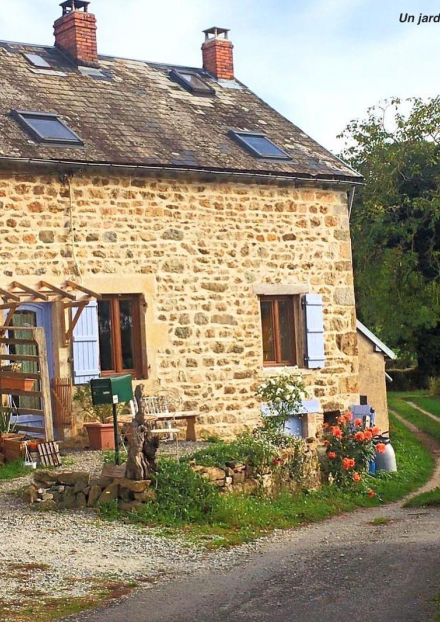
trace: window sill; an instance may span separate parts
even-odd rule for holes
[[[304,376],[311,375],[317,370],[305,368],[301,368],[294,366],[263,366],[263,373],[269,376],[278,374],[281,370],[285,370],[291,374],[296,374]]]

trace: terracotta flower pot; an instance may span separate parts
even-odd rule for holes
[[[112,423],[104,423],[94,422],[92,423],[85,423],[84,426],[87,431],[89,442],[89,447],[94,450],[110,450],[115,449],[114,434],[114,427]]]
[[[35,381],[34,379],[24,378],[4,377],[0,377],[0,387],[3,389],[9,389],[11,390],[15,389],[25,391],[32,391],[34,386]]]

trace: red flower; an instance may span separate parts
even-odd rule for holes
[[[383,443],[378,443],[376,446],[376,452],[381,454],[386,452],[386,445]]]
[[[344,416],[347,423],[350,423],[352,419],[352,414],[350,412],[346,412]]]
[[[364,433],[365,442],[366,441],[371,441],[373,437],[373,435],[371,431],[367,430]]]
[[[360,418],[356,418],[354,421],[354,425],[358,427],[362,426],[362,420]]]
[[[370,487],[368,490],[368,495],[372,498],[373,498],[377,495],[376,494]]]
[[[347,457],[345,457],[342,461],[342,465],[344,469],[345,470],[349,470],[355,467],[355,460]]]
[[[334,437],[339,439],[342,438],[342,431],[339,426],[334,426],[331,428],[331,432]]]
[[[357,442],[363,442],[365,440],[365,436],[363,432],[359,431],[355,434],[355,436],[354,437]]]
[[[377,426],[373,426],[375,427],[370,428],[371,432],[372,432],[373,436],[376,436],[380,434],[380,428],[377,427]]]
[[[279,458],[275,458],[273,459],[273,463],[276,467],[277,466],[281,464],[281,460]]]
[[[357,482],[361,481],[362,478],[360,474],[356,472],[354,472],[352,477],[353,481],[357,483]]]
[[[332,451],[329,451],[331,452],[327,452],[329,453],[327,454],[330,459],[335,459],[336,457],[336,453]]]

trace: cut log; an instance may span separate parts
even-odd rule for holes
[[[144,400],[144,386],[138,385],[135,391],[135,397],[137,405],[137,412],[133,422],[133,431],[129,445],[126,474],[126,478],[137,481],[151,479],[151,473],[156,471],[156,462],[155,458],[159,443],[159,439],[151,434],[151,429],[154,418],[148,417],[146,411]]]

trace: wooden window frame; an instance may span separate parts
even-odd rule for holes
[[[275,361],[265,361],[263,357],[263,367],[280,367],[293,366],[297,365],[299,360],[297,348],[297,311],[298,305],[295,300],[300,297],[291,295],[267,296],[259,296],[260,308],[260,322],[261,320],[261,302],[272,302],[272,327]],[[279,317],[278,304],[281,300],[289,303],[290,307],[290,322],[291,338],[290,350],[291,354],[289,360],[283,360],[281,356],[282,349],[281,346],[281,336],[279,326]]]
[[[106,376],[118,374],[130,374],[135,379],[140,379],[145,376],[144,369],[141,341],[141,296],[134,294],[114,294],[112,295],[103,295],[100,301],[98,301],[98,317],[99,315],[99,302],[110,302],[111,328],[111,338],[113,365],[114,369],[110,370],[101,370],[101,375]],[[123,369],[122,364],[122,357],[119,302],[125,300],[130,300],[133,304],[133,353],[135,364],[135,368],[131,369]]]

